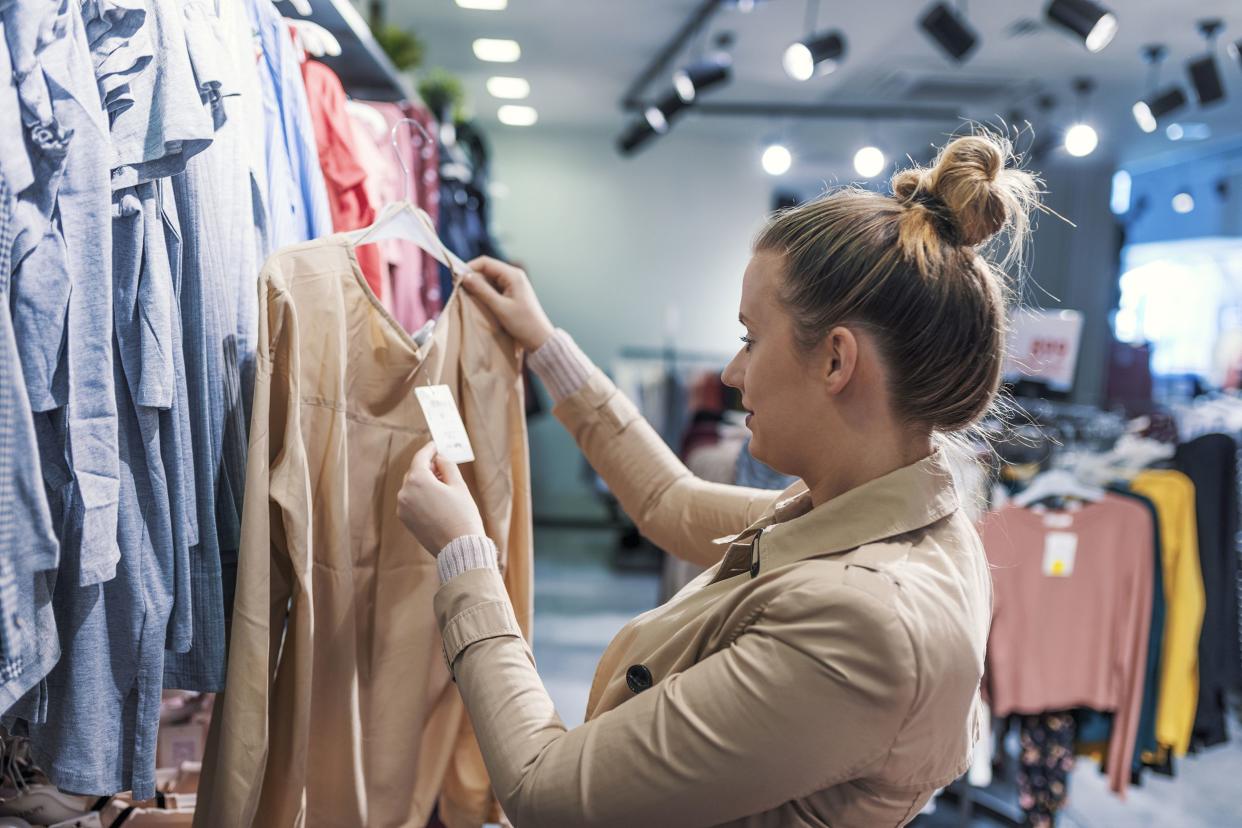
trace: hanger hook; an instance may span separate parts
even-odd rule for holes
[[[403,192],[405,201],[411,201],[410,182],[411,173],[406,163],[405,158],[398,145],[397,139],[399,127],[403,124],[408,124],[422,136],[425,142],[429,145],[435,143],[422,124],[415,119],[406,117],[399,120],[392,127],[390,133],[390,141],[403,173]]]

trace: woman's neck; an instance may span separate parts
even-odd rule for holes
[[[850,446],[840,446],[830,454],[831,460],[828,466],[801,476],[810,493],[813,506],[818,506],[864,484],[927,458],[934,450],[930,435],[919,435],[902,440],[867,440],[852,441]]]

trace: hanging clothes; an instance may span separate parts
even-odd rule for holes
[[[528,634],[531,614],[531,529],[528,461],[518,354],[514,344],[472,298],[457,292],[420,348],[376,300],[345,237],[339,235],[282,250],[268,261],[261,279],[261,333],[239,583],[230,645],[228,690],[216,702],[195,825],[397,825],[423,828],[439,798],[439,815],[450,828],[479,825],[494,813],[488,778],[455,687],[451,684],[430,606],[439,583],[434,563],[396,519],[396,497],[411,457],[429,436],[412,388],[437,382],[451,386],[478,458],[461,469],[481,509],[488,536],[498,540],[508,593]]]
[[[440,156],[439,144],[434,139],[440,134],[440,128],[427,106],[404,101],[401,105],[403,116],[415,120],[433,141],[414,139],[415,150],[413,173],[417,193],[416,202],[439,228],[444,226],[440,218],[441,191],[439,170]],[[440,265],[434,257],[422,255],[422,281],[419,294],[426,317],[430,319],[438,316],[447,298],[447,293],[442,292],[440,280]],[[398,300],[398,307],[414,301],[412,297]],[[391,113],[386,111],[385,116],[390,117]],[[460,255],[464,253],[453,248]]]
[[[375,219],[376,205],[372,203],[365,184],[367,173],[359,157],[363,149],[355,140],[350,118],[346,110],[346,95],[339,79],[331,69],[319,61],[305,59],[301,66],[316,142],[319,162],[327,188],[334,230],[340,232],[368,227]],[[371,290],[382,302],[385,298],[381,251],[377,245],[369,245],[358,249],[357,256]]]
[[[1121,795],[1128,785],[1140,717],[1152,605],[1154,526],[1144,506],[1109,493],[1103,499],[1074,510],[1033,510],[1010,505],[986,515],[979,528],[991,565],[995,599],[985,678],[993,713],[999,716],[1086,707],[1115,713],[1107,760],[1110,788]],[[1084,638],[1083,630],[1094,631],[1094,638]],[[1101,651],[1113,654],[1111,658],[1100,658]]]
[[[1193,731],[1193,742],[1203,746],[1219,745],[1228,739],[1226,720],[1227,701],[1226,693],[1242,684],[1242,667],[1239,663],[1238,598],[1238,511],[1237,444],[1229,435],[1216,433],[1200,436],[1178,447],[1175,462],[1194,484],[1197,531],[1205,599],[1204,615],[1199,643],[1199,691]]]
[[[1175,470],[1148,470],[1138,474],[1131,484],[1131,490],[1150,499],[1155,506],[1159,520],[1166,610],[1157,697],[1156,740],[1160,748],[1148,761],[1157,764],[1164,763],[1163,751],[1170,750],[1177,756],[1184,756],[1190,744],[1199,686],[1198,647],[1204,611],[1204,586],[1201,572],[1195,516],[1195,489],[1189,478]]]
[[[315,134],[297,53],[294,48],[288,26],[270,0],[244,0],[250,26],[256,35],[260,49],[259,80],[265,130],[265,165],[267,172],[266,204],[268,224],[265,235],[268,253],[289,245],[329,235],[333,232],[330,206],[315,143]]]
[[[379,131],[359,122],[374,147],[373,157],[386,171],[375,177],[378,204],[394,203],[408,197],[433,218],[437,214],[438,190],[431,186],[438,178],[434,162],[435,148],[417,128],[401,122],[407,115],[398,105],[389,103],[365,103],[383,118],[384,128]],[[433,280],[434,298],[424,296],[425,275],[438,273],[436,260],[409,241],[397,238],[382,241],[376,245],[382,252],[390,289],[384,296],[386,306],[404,329],[412,333],[438,314],[440,306],[438,276]],[[434,126],[424,126],[421,120],[415,119],[430,135],[434,134]],[[404,160],[409,172],[403,172],[397,154]],[[398,149],[393,148],[394,135]]]
[[[1020,806],[1027,815],[1027,825],[1033,828],[1053,828],[1057,815],[1067,802],[1069,778],[1074,766],[1075,719],[1072,712],[1049,712],[1020,717],[1020,737],[1019,768],[1017,779]]]

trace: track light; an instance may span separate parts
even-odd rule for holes
[[[1146,133],[1155,132],[1161,119],[1174,113],[1185,105],[1187,101],[1185,94],[1178,86],[1171,86],[1156,92],[1160,66],[1167,53],[1165,46],[1158,44],[1150,44],[1142,48],[1143,59],[1151,67],[1148,82],[1148,94],[1132,106],[1132,113],[1138,126]]]
[[[1228,44],[1226,48],[1227,52],[1232,59],[1242,65],[1242,39]]]
[[[977,45],[978,37],[976,33],[969,25],[964,16],[944,2],[938,2],[929,9],[920,20],[921,27],[941,48],[947,55],[958,62],[962,62]]]
[[[687,104],[675,90],[670,90],[655,104],[647,108],[644,113],[645,119],[654,131],[660,134],[666,133],[670,128],[675,117],[682,111],[687,108]]]
[[[880,174],[886,166],[886,160],[882,151],[874,146],[864,146],[855,153],[853,160],[854,169],[858,175],[864,178],[872,178]]]
[[[1174,113],[1184,107],[1188,103],[1186,94],[1178,87],[1174,86],[1156,95],[1151,96],[1135,103],[1132,109],[1133,116],[1140,127],[1144,132],[1151,133],[1155,131],[1160,120]]]
[[[829,74],[835,70],[843,59],[846,51],[846,43],[843,33],[833,30],[819,33],[790,45],[784,53],[783,65],[788,77],[798,81],[807,81],[817,74],[822,75]]]
[[[1067,153],[1074,157],[1084,157],[1094,152],[1099,142],[1098,135],[1095,129],[1089,124],[1085,122],[1087,97],[1094,88],[1094,83],[1090,78],[1081,77],[1074,80],[1074,88],[1078,98],[1078,121],[1069,127],[1064,136],[1064,146]]]
[[[1102,50],[1111,42],[1117,31],[1118,25],[1116,16],[1105,8],[1091,0],[1052,0],[1047,7],[1045,14],[1049,21],[1058,25],[1081,38],[1089,51],[1094,53]]]
[[[1224,98],[1224,91],[1215,55],[1215,37],[1224,24],[1219,18],[1199,21],[1198,29],[1207,42],[1208,53],[1187,63],[1187,69],[1200,106],[1208,105]]]
[[[1088,124],[1079,122],[1072,125],[1065,134],[1064,145],[1067,152],[1073,157],[1084,157],[1091,154],[1098,145],[1098,135],[1095,129]]]
[[[697,61],[678,70],[673,77],[674,86],[681,99],[687,103],[694,101],[697,97],[713,87],[728,81],[731,73],[731,61],[726,53]]]
[[[619,138],[617,142],[618,151],[625,156],[631,155],[635,152],[645,143],[658,135],[645,117],[633,122]]]
[[[765,172],[773,176],[780,176],[787,172],[792,167],[792,155],[788,148],[781,144],[775,143],[767,146],[761,157],[761,165]]]
[[[1171,201],[1172,210],[1179,214],[1186,214],[1192,212],[1195,207],[1195,202],[1193,196],[1187,191],[1181,191],[1174,195]]]

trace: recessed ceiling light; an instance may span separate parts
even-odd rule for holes
[[[456,4],[463,9],[493,11],[500,11],[506,9],[508,0],[456,0]]]
[[[504,105],[499,107],[497,115],[501,123],[511,126],[530,126],[537,122],[537,112],[533,107],[521,105]]]
[[[521,55],[520,45],[515,40],[479,38],[473,42],[473,50],[476,57],[482,61],[507,63],[517,61]]]
[[[519,100],[528,97],[530,93],[530,84],[526,79],[517,77],[492,76],[486,82],[487,91],[494,97],[504,99]]]

